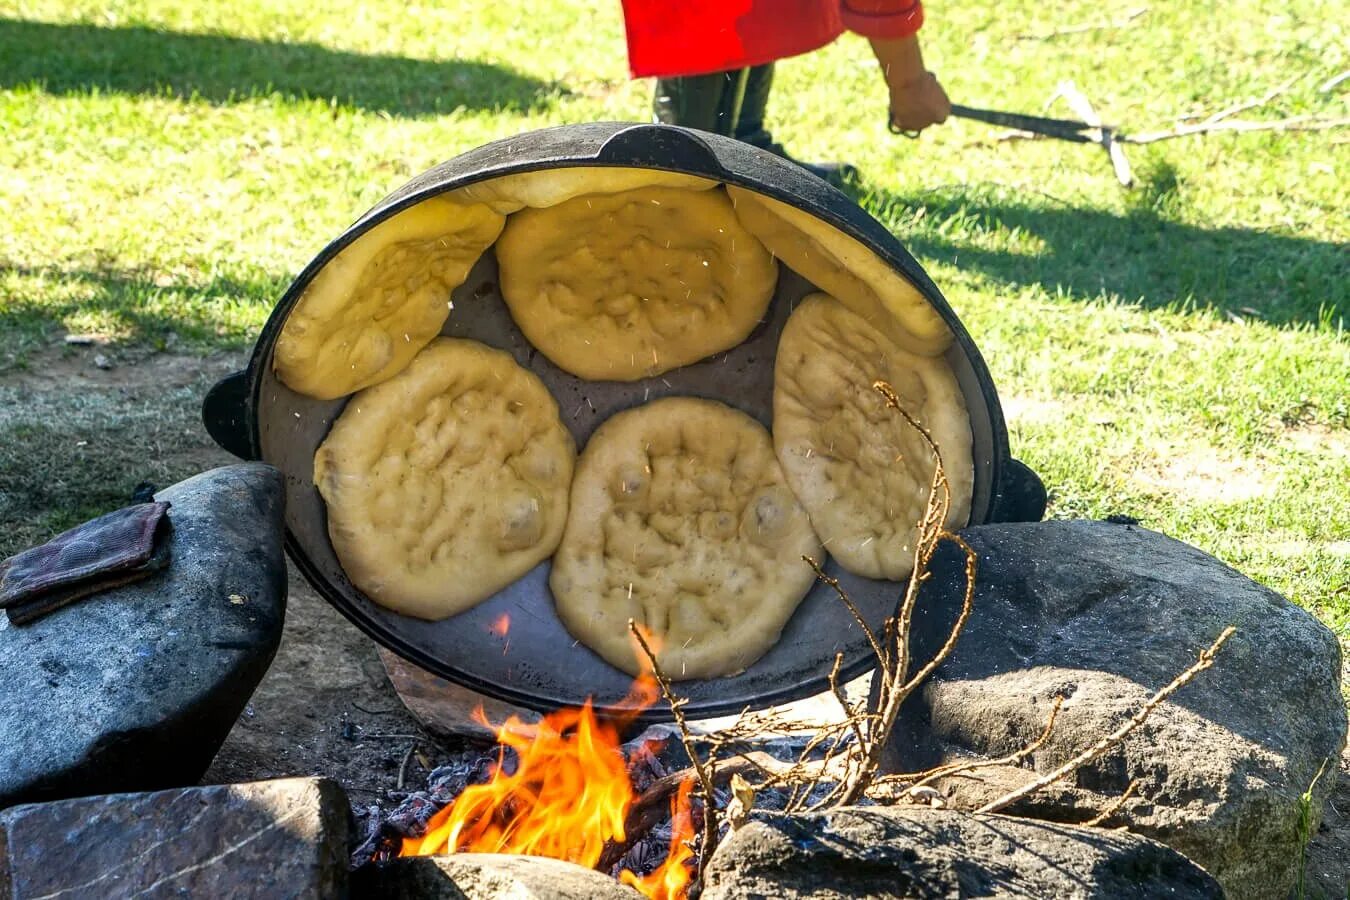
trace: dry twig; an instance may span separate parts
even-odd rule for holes
[[[1098,30],[1118,29],[1127,27],[1137,19],[1149,12],[1149,6],[1143,6],[1129,11],[1120,19],[1067,26],[1049,31],[1036,33],[1021,33],[1014,36],[1018,40],[1046,40],[1062,36],[1080,34]]]
[[[997,759],[987,760],[968,760],[946,764],[921,773],[882,776],[878,781],[886,784],[905,783],[907,793],[926,786],[941,778],[962,775],[972,771],[999,766],[1018,765],[1044,745],[1051,735],[1064,699],[1062,695],[1056,696],[1043,731],[1034,741],[1020,749]]]
[[[652,674],[672,712],[684,747],[691,760],[700,785],[700,789],[704,802],[703,827],[703,841],[700,849],[704,859],[710,858],[715,848],[718,835],[716,799],[712,777],[701,760],[693,744],[692,735],[683,712],[686,701],[675,695],[668,679],[660,668],[655,654],[635,621],[629,618],[628,627],[651,666]]]
[[[975,812],[982,813],[995,812],[1040,789],[1059,780],[1084,765],[1102,756],[1142,724],[1154,710],[1172,694],[1189,682],[1200,672],[1211,667],[1218,651],[1236,629],[1229,625],[1219,636],[1211,646],[1201,652],[1198,660],[1152,696],[1137,713],[1112,732],[1062,765],[1029,783],[982,806]]]
[[[1099,827],[1119,811],[1127,800],[1134,794],[1139,784],[1139,779],[1132,779],[1120,796],[1116,798],[1095,817],[1083,823],[1083,827]]]

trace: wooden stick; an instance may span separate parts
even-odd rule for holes
[[[682,743],[692,762],[697,775],[704,800],[703,829],[703,841],[700,849],[704,859],[711,858],[718,837],[716,801],[712,779],[699,757],[692,741],[692,734],[683,713],[684,700],[675,695],[669,681],[660,669],[656,656],[634,620],[630,618],[628,624],[630,632],[635,638],[650,664],[652,672],[676,722]]]
[[[1112,21],[1104,21],[1068,26],[1050,31],[1038,33],[1021,33],[1014,36],[1018,40],[1044,40],[1062,36],[1080,34],[1098,30],[1118,29],[1126,27],[1149,11],[1149,6],[1144,6],[1129,11],[1120,19]]]
[[[1200,672],[1212,666],[1215,656],[1221,647],[1236,630],[1233,626],[1227,626],[1211,646],[1201,652],[1198,660],[1152,696],[1137,713],[1112,732],[1059,767],[1027,784],[992,801],[977,809],[976,813],[990,813],[995,812],[1056,781],[1103,755],[1141,725],[1156,708],[1172,694],[1189,682]]]
[[[1116,142],[1143,145],[1177,138],[1221,132],[1235,132],[1242,133],[1266,131],[1289,132],[1322,131],[1350,127],[1350,117],[1325,119],[1308,116],[1296,116],[1284,119],[1269,121],[1226,120],[1209,123],[1202,122],[1191,125],[1183,125],[1171,130],[1150,132],[1132,136],[1123,134],[1116,137]]]
[[[1095,817],[1083,823],[1083,827],[1098,827],[1119,811],[1126,801],[1133,795],[1139,784],[1139,779],[1132,779],[1120,796],[1116,798]]]

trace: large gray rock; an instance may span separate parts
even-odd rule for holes
[[[552,859],[504,854],[482,854],[475,853],[400,859],[382,867],[368,866],[354,874],[353,895],[365,897],[378,897],[382,900],[549,900],[641,900],[641,894],[604,874],[575,864]]]
[[[1131,898],[1223,898],[1222,889],[1208,873],[1165,845],[1132,834],[996,816],[978,816],[923,807],[848,807],[833,811],[793,817],[762,813],[723,842],[704,871],[704,900],[899,898],[942,900],[971,897],[1127,900]]]
[[[162,491],[157,498],[173,503],[170,568],[143,581],[76,602],[26,626],[0,621],[0,808],[21,802],[188,785],[198,781],[270,663],[281,637],[287,583],[282,555],[283,483],[276,469],[256,463],[214,469]]]
[[[336,898],[346,896],[349,805],[344,791],[334,782],[318,778],[300,778],[226,786],[197,787],[142,794],[122,794],[17,806],[0,813],[0,897],[15,900],[59,897],[230,898]]]
[[[1146,529],[1096,522],[1064,521],[975,527],[962,532],[980,559],[973,613],[953,654],[902,710],[886,765],[891,771],[915,771],[956,755],[1002,756],[1029,744],[1042,731],[1054,696],[1068,696],[1050,740],[1034,757],[1034,770],[1048,771],[1099,740],[1137,711],[1151,694],[1189,666],[1228,624],[1238,628],[1213,665],[1163,705],[1117,749],[1076,773],[1062,810],[1050,802],[1023,806],[1022,813],[1066,820],[1083,820],[1082,797],[1096,793],[1102,806],[1138,779],[1137,798],[1126,802],[1120,819],[1133,831],[1163,841],[1211,871],[1235,899],[1285,897],[1295,880],[1300,858],[1300,799],[1326,761],[1326,771],[1312,791],[1313,829],[1334,779],[1346,731],[1346,710],[1339,691],[1340,649],[1332,633],[1304,610],[1196,549]],[[915,629],[916,659],[926,660],[936,652],[959,603],[961,558],[946,547],[935,561]],[[954,788],[953,803],[980,801],[978,788]]]

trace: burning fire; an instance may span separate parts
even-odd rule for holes
[[[405,839],[399,855],[408,856],[463,852],[511,853],[549,857],[595,868],[608,841],[625,839],[625,819],[636,796],[621,749],[620,730],[660,697],[658,683],[648,672],[637,678],[621,706],[627,717],[601,719],[588,700],[581,708],[566,708],[545,715],[538,725],[529,725],[512,716],[495,732],[501,749],[490,781],[467,787],[458,797],[433,816],[423,837]],[[683,900],[691,876],[688,862],[694,855],[689,843],[694,833],[690,803],[691,781],[681,785],[671,803],[673,830],[668,858],[659,868],[644,877],[624,869],[619,878],[653,900]]]

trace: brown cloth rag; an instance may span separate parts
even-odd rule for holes
[[[78,599],[121,585],[134,582],[166,567],[169,561],[169,502],[149,502],[125,507],[68,530],[42,545],[24,551],[0,563],[0,604],[12,624],[25,624]]]

